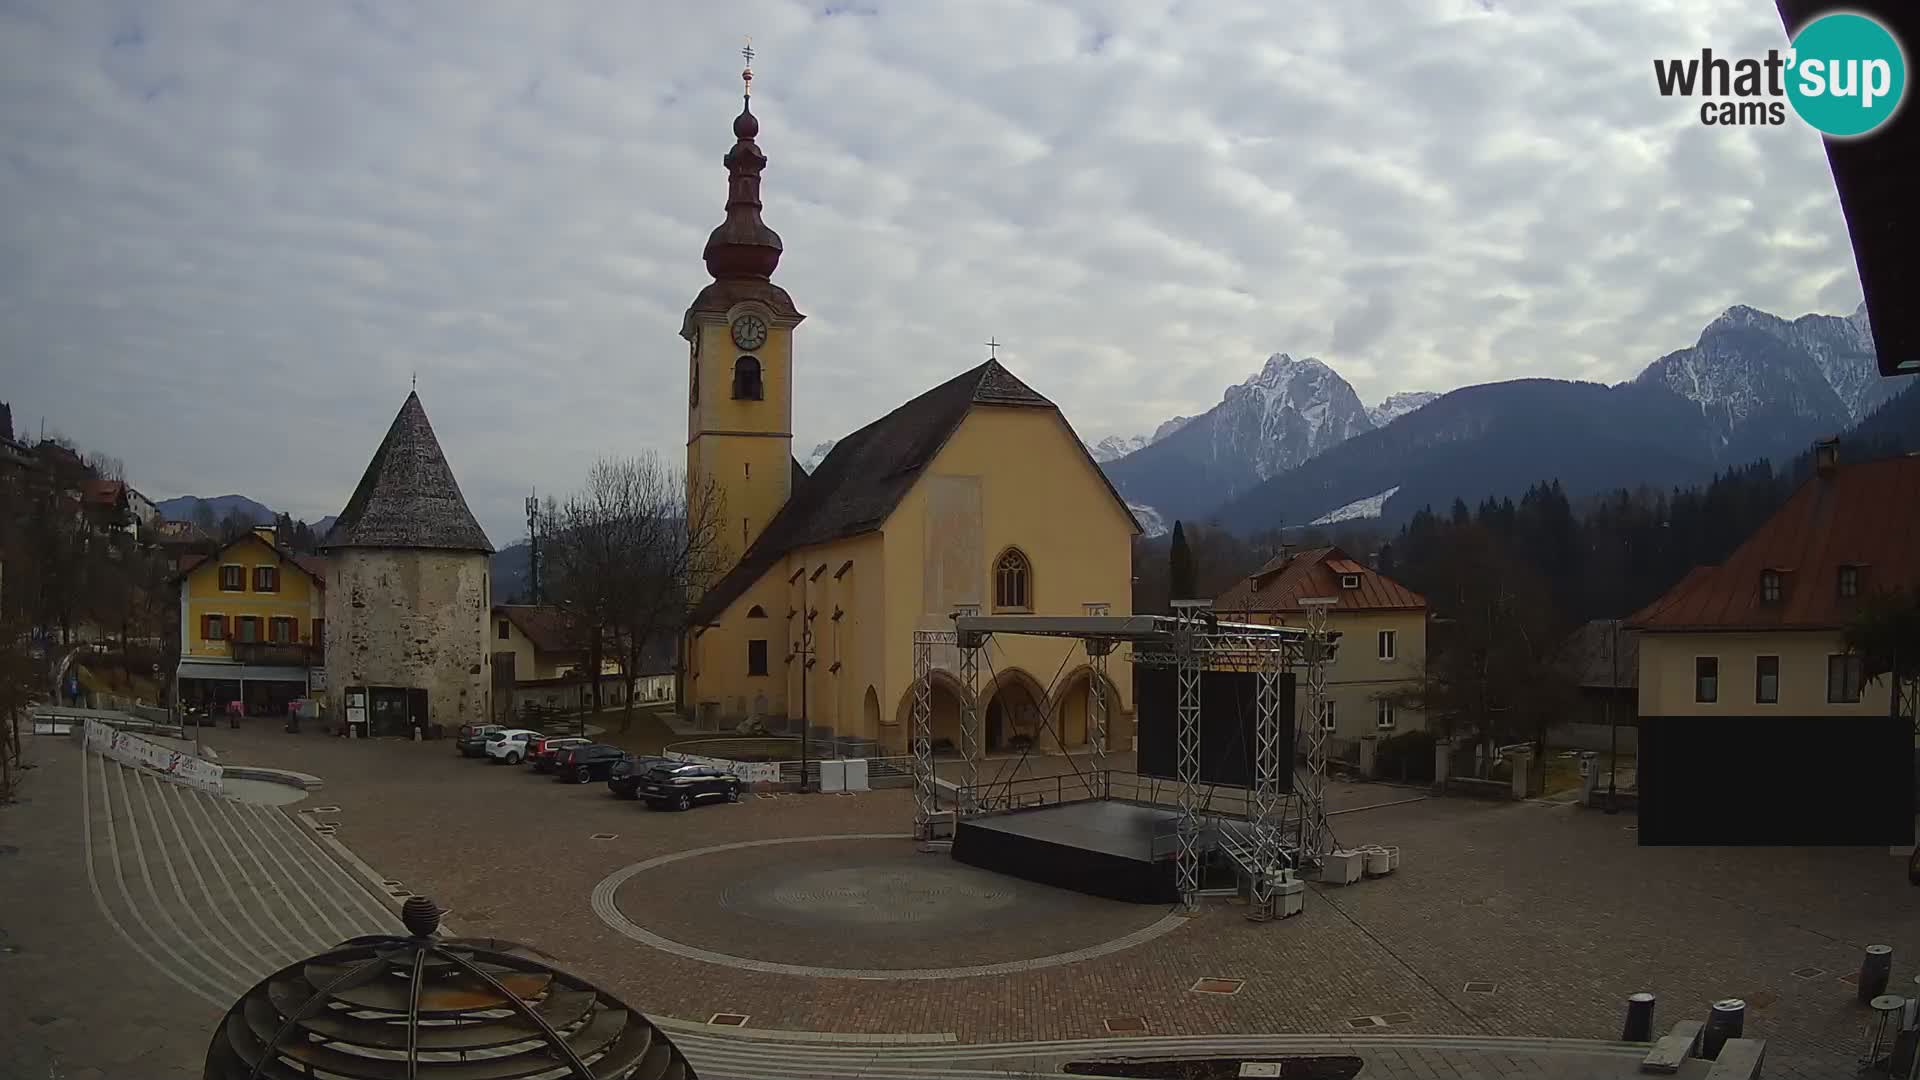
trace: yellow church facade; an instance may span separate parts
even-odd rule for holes
[[[792,458],[792,388],[798,376],[793,339],[804,317],[771,277],[781,251],[779,237],[760,220],[759,179],[767,161],[754,142],[758,121],[745,109],[734,124],[727,220],[711,234],[704,257],[713,279],[689,308],[681,331],[688,344],[688,478],[691,491],[715,487],[722,498],[720,537],[741,557],[698,601],[681,642],[681,708],[715,728],[758,717],[770,727],[871,742],[879,753],[904,753],[910,738],[915,630],[951,630],[954,613],[1130,614],[1132,540],[1140,528],[1057,407],[993,359],[965,371],[841,440],[810,476]],[[1086,745],[1088,667],[1077,641],[999,636],[981,654],[975,695],[986,749],[1050,751]],[[934,740],[958,746],[962,696],[956,649],[937,648],[932,679]],[[1125,653],[1108,663],[1109,746],[1124,749],[1132,735],[1132,687]]]

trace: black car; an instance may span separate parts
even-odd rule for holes
[[[607,781],[608,790],[620,798],[632,799],[637,797],[637,787],[642,777],[654,767],[675,764],[670,759],[654,756],[626,755],[612,766]]]
[[[584,784],[596,779],[607,779],[614,765],[627,755],[621,748],[606,744],[589,743],[562,748],[555,757],[552,768],[558,781]]]
[[[638,786],[638,794],[654,809],[669,807],[678,810],[689,810],[696,802],[719,800],[738,802],[741,791],[741,781],[733,774],[708,765],[670,762],[652,768],[645,773]]]

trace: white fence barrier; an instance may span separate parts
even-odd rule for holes
[[[85,728],[87,748],[124,764],[148,768],[183,781],[191,786],[217,794],[224,793],[223,768],[187,754],[173,750],[93,719],[87,719]]]
[[[746,784],[763,783],[773,784],[780,782],[780,765],[776,762],[743,762],[688,754],[667,750],[664,755],[669,759],[713,766],[730,772]]]

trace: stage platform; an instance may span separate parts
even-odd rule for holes
[[[1135,903],[1171,904],[1180,901],[1174,871],[1179,811],[1117,800],[1086,800],[963,819],[956,825],[951,857],[969,865],[1091,895]],[[1217,846],[1217,835],[1203,830],[1200,843],[1203,851]]]

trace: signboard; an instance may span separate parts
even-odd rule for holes
[[[86,722],[86,742],[89,749],[127,765],[148,768],[183,781],[193,787],[217,794],[223,793],[223,771],[221,767],[120,730],[89,718]]]
[[[327,688],[327,676],[324,668],[315,668],[309,670],[309,682],[310,690],[314,692],[324,692]]]
[[[780,779],[780,768],[778,762],[742,762],[667,751],[664,756],[673,760],[707,765],[730,772],[744,783],[778,783]]]

